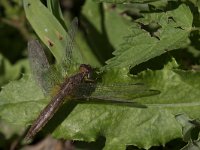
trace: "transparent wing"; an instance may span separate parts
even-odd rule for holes
[[[78,29],[78,18],[74,18],[70,25],[68,29],[68,34],[69,36],[67,38],[66,55],[63,60],[64,65],[67,65],[69,67],[71,65],[72,61],[72,49],[74,48],[75,38],[76,33]]]
[[[45,93],[46,89],[47,84],[45,80],[43,78],[44,73],[48,70],[50,66],[43,49],[38,40],[32,40],[28,42],[28,52],[30,65],[32,72],[33,76],[38,84],[39,84]]]
[[[116,84],[104,86],[100,85],[96,87],[95,91],[91,96],[91,97],[95,97],[99,99],[117,99],[128,100],[132,100],[140,97],[144,97],[159,94],[160,92],[161,91],[149,89],[147,86],[141,83],[137,83],[135,84]]]
[[[41,45],[38,40],[32,40],[28,42],[28,52],[30,65],[34,79],[36,80],[37,84],[39,84],[42,89],[44,93],[45,94],[49,94],[52,89],[52,87],[56,84],[56,80],[58,75],[56,74],[56,70],[54,67],[50,67],[50,65],[45,54],[43,49]]]
[[[81,99],[81,94],[82,96],[82,97],[87,99],[87,100],[95,102],[95,101],[103,103],[123,103],[125,104],[136,103],[136,101],[134,101],[136,98],[154,95],[161,93],[159,92],[161,91],[149,89],[148,87],[141,83],[133,84],[120,84],[104,85],[100,85],[102,84],[97,85],[89,83],[83,83],[78,89],[76,94],[75,95],[79,98],[77,99]]]

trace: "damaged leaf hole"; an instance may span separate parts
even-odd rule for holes
[[[151,36],[152,37],[154,37],[158,39],[159,40],[161,39],[155,34],[159,31],[158,30],[162,28],[161,25],[157,24],[159,23],[153,22],[151,23],[146,25],[141,23],[138,24],[142,27],[140,28],[148,32]]]

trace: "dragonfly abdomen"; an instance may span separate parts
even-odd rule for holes
[[[82,81],[87,74],[83,72],[77,74],[72,76],[65,80],[65,82],[61,85],[60,89],[57,94],[53,97],[51,101],[43,110],[38,117],[34,122],[28,132],[25,138],[27,139],[31,139],[36,133],[40,131],[40,129],[46,125],[46,124],[53,116],[59,108],[64,102],[65,100],[65,97],[70,97],[73,92]],[[70,99],[68,98],[66,98],[66,99]]]

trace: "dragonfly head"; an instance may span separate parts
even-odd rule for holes
[[[79,68],[79,72],[82,73],[86,74],[85,75],[85,80],[87,81],[94,80],[92,78],[93,70],[91,66],[90,65],[82,64],[81,64]]]
[[[79,68],[79,72],[83,73],[88,74],[88,75],[92,73],[92,67],[90,65],[82,64],[81,64]]]

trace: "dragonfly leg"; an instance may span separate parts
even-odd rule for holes
[[[91,79],[87,77],[84,79],[85,82],[90,83],[95,83],[95,80],[93,79]]]

